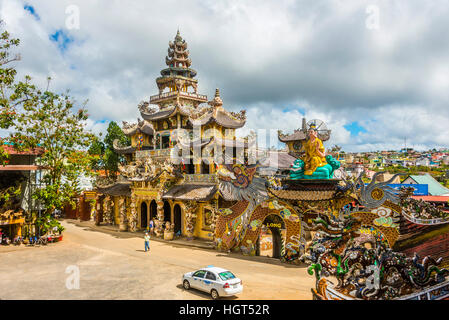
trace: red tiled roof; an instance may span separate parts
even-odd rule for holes
[[[44,151],[44,149],[39,147],[25,151],[20,151],[22,152],[17,151],[13,146],[9,145],[2,145],[0,148],[1,148],[6,152],[11,155],[39,155],[43,153]]]
[[[7,166],[0,165],[0,171],[33,171],[38,170],[43,168],[41,166],[33,165],[5,165]]]
[[[449,196],[412,196],[412,198],[419,200],[421,200],[429,202],[445,202],[449,201]]]

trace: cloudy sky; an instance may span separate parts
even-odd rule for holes
[[[47,75],[53,77],[52,90],[63,92],[68,88],[79,103],[89,99],[87,106],[91,117],[89,127],[96,132],[104,131],[110,121],[134,121],[139,115],[137,104],[157,93],[155,79],[165,66],[168,42],[173,39],[178,28],[189,45],[192,67],[198,71],[199,92],[211,97],[218,86],[226,108],[235,111],[247,109],[247,124],[241,135],[252,129],[282,129],[285,133],[301,126],[301,117],[323,119],[334,133],[327,145],[339,144],[347,151],[363,151],[402,148],[405,144],[416,149],[440,148],[449,145],[449,1],[394,0],[376,1],[351,0],[267,1],[217,1],[213,0],[179,1],[57,0],[0,0],[0,16],[9,32],[21,39],[20,51],[22,59],[17,65],[20,75],[29,74],[38,83],[45,87]]]

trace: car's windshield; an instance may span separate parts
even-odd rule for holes
[[[227,280],[232,279],[236,278],[234,277],[236,276],[229,271],[227,271],[219,273],[219,275],[222,280]]]

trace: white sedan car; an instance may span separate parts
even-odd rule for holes
[[[213,299],[226,296],[232,296],[241,293],[243,289],[242,281],[231,272],[225,269],[212,266],[208,266],[205,268],[184,274],[182,278],[183,287],[187,290],[194,288],[209,293]]]

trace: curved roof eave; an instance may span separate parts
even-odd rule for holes
[[[177,108],[178,107],[174,106],[172,108],[168,110],[164,110],[154,113],[150,113],[142,112],[141,110],[141,115],[145,121],[146,120],[152,121],[157,120],[164,119],[169,117],[175,113]]]

